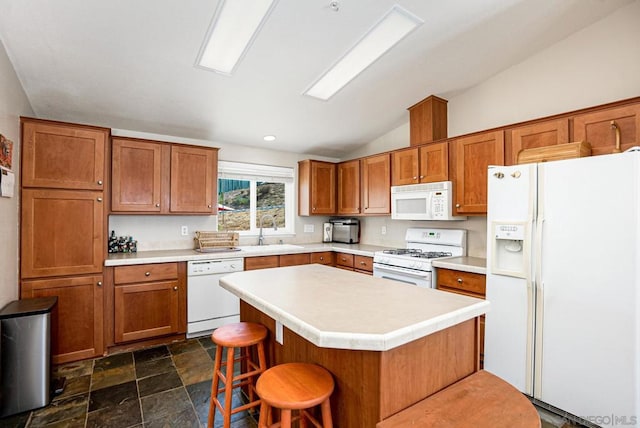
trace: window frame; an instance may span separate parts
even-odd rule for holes
[[[274,236],[282,237],[295,235],[295,193],[294,168],[226,161],[219,161],[217,179],[229,179],[250,181],[250,205],[250,230],[234,230],[241,236],[258,237],[260,228],[256,225],[258,220],[257,211],[257,182],[284,183],[285,227],[279,227],[275,231],[268,222],[263,225],[263,236],[269,237]],[[216,211],[216,230],[218,230],[219,213]],[[216,202],[218,199],[218,194],[216,194]]]

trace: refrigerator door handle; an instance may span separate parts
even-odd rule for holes
[[[534,298],[535,323],[534,328],[534,350],[533,372],[534,376],[533,383],[533,398],[539,398],[542,394],[542,379],[543,331],[544,285],[542,279],[542,265],[544,226],[545,220],[541,209],[538,214],[536,229],[535,267],[534,292],[532,297]]]

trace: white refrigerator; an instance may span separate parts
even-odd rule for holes
[[[491,310],[486,316],[485,369],[504,379],[531,397],[600,426],[640,425],[640,151],[536,164],[509,166],[490,166],[488,176],[487,257],[487,298],[491,303]]]

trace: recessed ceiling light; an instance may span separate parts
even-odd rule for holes
[[[264,141],[271,142],[276,140],[276,136],[272,135],[267,135],[263,137],[263,139]]]
[[[424,22],[421,19],[396,4],[339,60],[303,93],[306,95],[324,100],[330,98],[348,83]]]
[[[247,1],[221,0],[215,14],[197,58],[197,65],[224,74],[231,75],[237,64],[246,52],[274,6],[277,0],[253,0]]]

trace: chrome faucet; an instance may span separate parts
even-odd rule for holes
[[[277,230],[277,224],[276,226],[275,216],[268,214],[266,214],[260,217],[260,228],[258,241],[258,245],[264,245],[263,226],[263,221],[267,218],[271,218],[271,219],[273,223],[273,227],[274,231]]]

